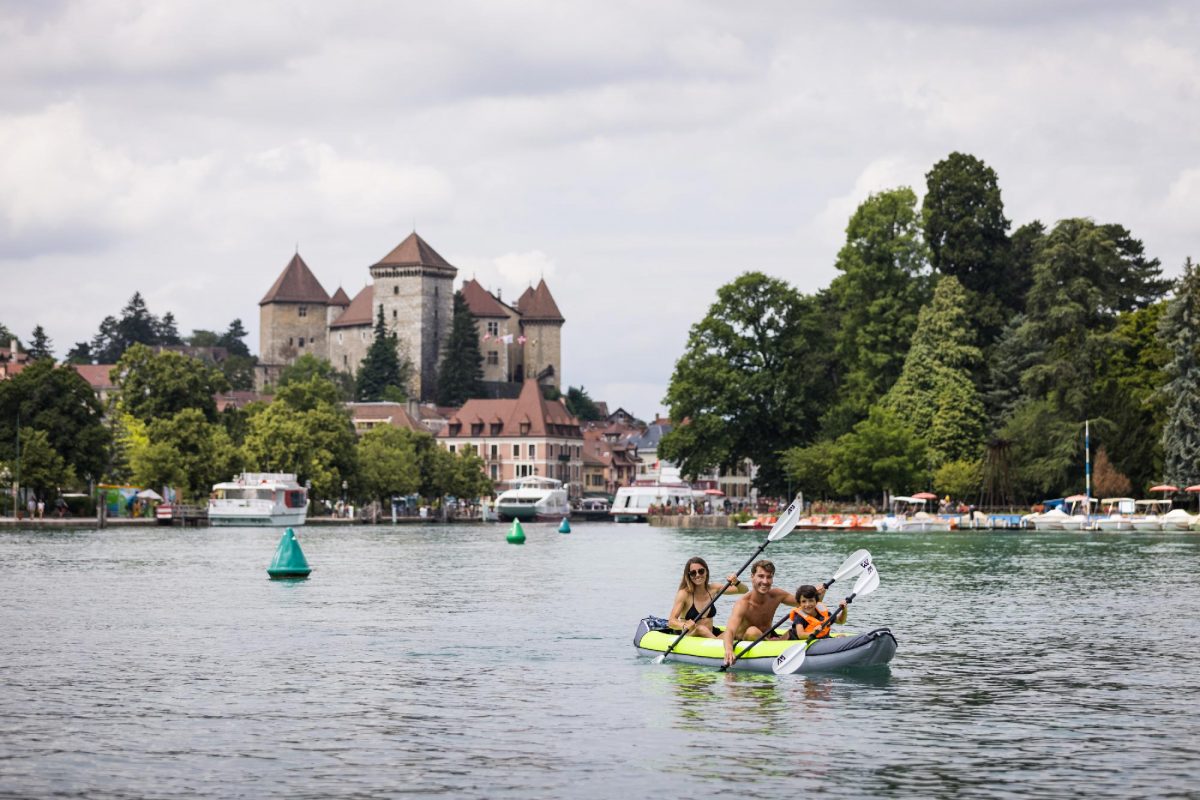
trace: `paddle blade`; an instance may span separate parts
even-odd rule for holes
[[[665,654],[658,656],[654,658],[652,663],[656,664],[662,664],[665,658]]]
[[[801,667],[805,659],[808,642],[800,642],[781,653],[772,664],[772,669],[775,675],[785,675],[794,673]]]
[[[798,495],[779,517],[766,538],[768,542],[773,542],[786,536],[794,529],[798,521],[801,509],[801,501],[802,495]]]
[[[849,576],[859,574],[872,564],[872,557],[869,551],[865,549],[860,549],[849,556],[846,560],[833,576],[833,580],[840,580]]]
[[[880,581],[880,576],[872,563],[860,576],[856,582],[854,587],[853,596],[857,597],[868,594],[878,588]]]

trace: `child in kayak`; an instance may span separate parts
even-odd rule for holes
[[[706,561],[699,557],[692,557],[685,565],[683,575],[668,618],[669,625],[690,635],[714,639],[713,620],[716,615],[715,605],[709,609],[714,597],[725,587],[726,583],[709,583],[709,570]],[[731,585],[727,593],[743,594],[749,590],[733,573],[726,578]],[[708,608],[702,619],[699,615]]]
[[[835,620],[827,625],[832,612],[819,601],[824,592],[811,585],[801,585],[795,592],[797,606],[790,613],[788,618],[792,625],[787,638],[793,640],[803,640],[816,633],[818,638],[828,637],[833,624],[845,624],[847,616],[847,603],[843,600],[839,605]]]

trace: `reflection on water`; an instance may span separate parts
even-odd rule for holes
[[[314,575],[304,583],[281,584],[265,579],[279,533],[271,530],[126,530],[0,533],[0,794],[15,796],[354,797],[439,794],[471,798],[643,797],[685,792],[866,797],[996,797],[1193,796],[1200,777],[1200,719],[1188,703],[1199,694],[1200,536],[993,534],[796,533],[771,546],[779,586],[827,572],[859,546],[871,549],[883,580],[879,589],[853,605],[850,631],[890,625],[901,643],[890,668],[780,677],[669,663],[638,656],[629,640],[638,618],[664,614],[684,559],[700,552],[718,573],[738,567],[757,543],[738,533],[580,523],[565,537],[552,526],[529,525],[522,549],[505,544],[503,526],[312,528],[302,539]]]

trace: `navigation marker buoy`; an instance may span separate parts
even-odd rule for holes
[[[564,517],[561,522],[558,528],[558,532],[562,534],[567,534],[571,532],[571,528],[567,517]]]
[[[506,541],[511,544],[524,544],[526,539],[523,529],[519,520],[514,519],[512,527],[506,538]]]
[[[298,579],[307,578],[311,572],[310,568],[292,528],[287,528],[281,538],[273,560],[267,571],[271,579]]]

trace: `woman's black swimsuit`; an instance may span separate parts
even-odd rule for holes
[[[697,620],[700,616],[700,612],[696,609],[694,599],[693,599],[691,608],[687,612],[685,615],[685,620]],[[705,618],[712,618],[716,616],[715,603],[709,610],[709,611]]]

